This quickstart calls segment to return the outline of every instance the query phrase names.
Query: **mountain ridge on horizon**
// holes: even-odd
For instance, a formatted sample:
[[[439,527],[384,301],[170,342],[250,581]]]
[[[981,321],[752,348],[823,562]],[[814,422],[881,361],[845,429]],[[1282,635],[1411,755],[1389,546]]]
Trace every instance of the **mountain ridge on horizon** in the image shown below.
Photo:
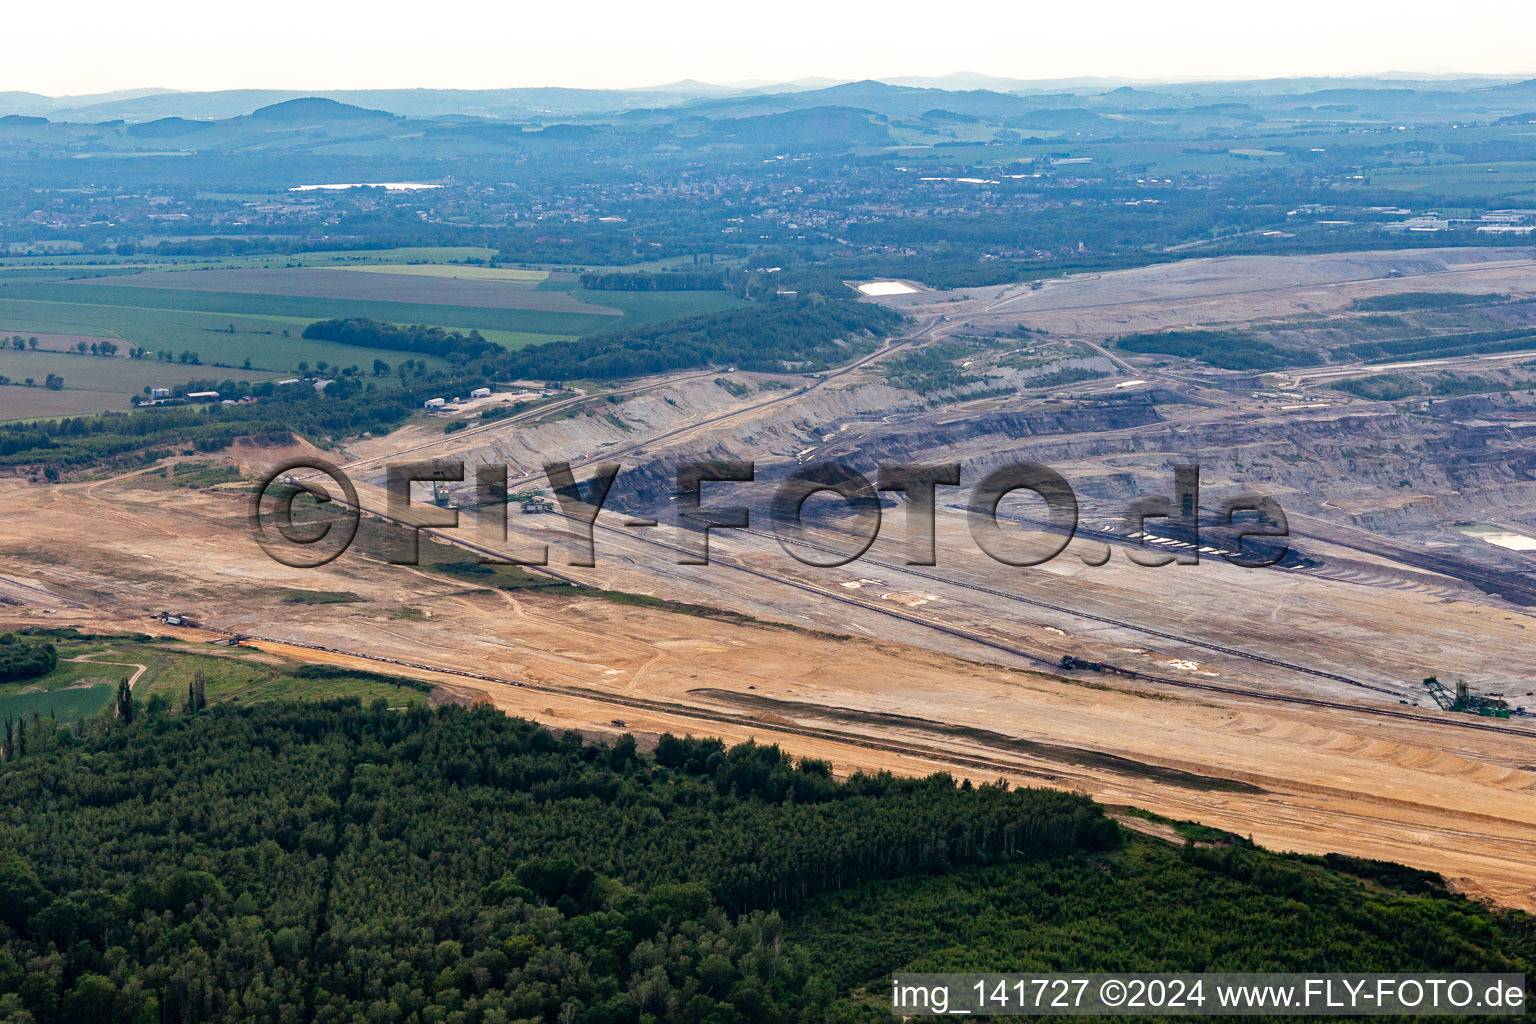
[[[578,117],[683,107],[705,103],[833,91],[855,86],[929,90],[950,93],[992,92],[1011,97],[1062,94],[1095,95],[1121,89],[1178,94],[1221,89],[1242,93],[1287,95],[1330,89],[1418,88],[1456,91],[1518,84],[1536,75],[1481,75],[1472,73],[1386,72],[1381,74],[1186,81],[1094,76],[1054,79],[1016,79],[963,71],[941,76],[895,76],[861,79],[806,78],[785,82],[709,83],[691,79],[628,89],[599,89],[549,86],[496,89],[411,88],[399,89],[270,89],[182,90],[150,86],[95,94],[53,96],[23,91],[0,91],[0,115],[42,116],[54,120],[80,122],[119,120],[142,122],[177,116],[193,120],[214,120],[247,115],[266,106],[301,99],[323,99],[407,117],[464,116],[539,120],[551,117]]]

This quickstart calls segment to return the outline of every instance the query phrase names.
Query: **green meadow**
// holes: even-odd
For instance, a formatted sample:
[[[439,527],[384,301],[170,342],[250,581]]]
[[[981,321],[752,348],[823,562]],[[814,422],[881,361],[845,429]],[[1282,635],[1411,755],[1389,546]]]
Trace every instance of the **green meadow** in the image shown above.
[[[111,705],[120,679],[131,677],[139,664],[147,668],[134,685],[134,698],[142,703],[160,695],[174,708],[180,708],[194,679],[201,671],[208,703],[274,700],[324,700],[353,696],[369,702],[383,697],[392,707],[425,702],[431,686],[387,675],[273,661],[270,656],[241,648],[223,648],[166,640],[105,639],[54,637],[60,660],[58,668],[39,679],[0,684],[0,719],[37,716],[69,721],[98,714]],[[84,656],[91,661],[69,660]]]

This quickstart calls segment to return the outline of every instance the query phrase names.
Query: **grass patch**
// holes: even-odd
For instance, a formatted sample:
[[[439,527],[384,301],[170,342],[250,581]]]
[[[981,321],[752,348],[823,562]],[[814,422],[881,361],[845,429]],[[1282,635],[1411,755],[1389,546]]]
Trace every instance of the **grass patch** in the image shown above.
[[[243,700],[324,701],[354,697],[366,703],[381,699],[393,707],[425,703],[435,684],[409,678],[324,665],[304,664],[280,675],[251,691],[231,699]]]
[[[316,605],[358,603],[363,602],[364,598],[352,592],[321,591],[307,590],[288,590],[281,599],[285,604]]]
[[[214,460],[197,460],[168,465],[161,470],[161,474],[176,488],[200,489],[244,481],[244,477],[238,468],[231,464]]]

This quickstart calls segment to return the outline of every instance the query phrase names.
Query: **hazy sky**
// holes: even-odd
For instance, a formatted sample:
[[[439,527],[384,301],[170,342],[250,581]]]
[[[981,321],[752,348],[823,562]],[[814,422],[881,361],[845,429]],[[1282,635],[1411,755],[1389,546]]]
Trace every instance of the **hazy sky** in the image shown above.
[[[435,2],[291,0],[230,4],[188,0],[10,1],[3,18],[11,44],[0,64],[0,88],[60,95],[143,87],[220,88],[505,87],[525,86],[632,87],[690,78],[715,82],[946,74],[963,70],[1023,79],[1089,75],[1143,78],[1259,77],[1376,72],[1391,70],[1536,73],[1536,3],[1531,0],[1285,0],[1126,0],[839,3],[780,0],[771,3],[506,0],[439,0]]]

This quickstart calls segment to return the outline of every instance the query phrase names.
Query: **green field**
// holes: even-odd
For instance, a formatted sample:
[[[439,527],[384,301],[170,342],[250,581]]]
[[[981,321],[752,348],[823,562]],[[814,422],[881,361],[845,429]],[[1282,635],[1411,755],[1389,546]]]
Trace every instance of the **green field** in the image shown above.
[[[60,722],[68,722],[100,713],[111,702],[116,686],[108,682],[46,691],[10,692],[10,687],[0,688],[0,719],[29,719],[34,715],[57,718]]]
[[[1511,161],[1490,163],[1447,163],[1371,170],[1366,177],[1366,185],[1411,191],[1430,191],[1437,195],[1470,199],[1489,199],[1504,197],[1513,200],[1527,201],[1536,196],[1536,161]]]
[[[0,386],[0,421],[28,420],[92,414],[111,410],[128,408],[128,400],[118,393],[80,389],[50,390],[40,387],[26,387],[18,385]]]
[[[314,317],[257,316],[225,312],[212,313],[150,306],[114,305],[85,302],[15,300],[7,293],[14,289],[0,290],[0,333],[65,333],[111,338],[127,346],[197,352],[204,364],[221,363],[239,367],[249,357],[254,368],[279,373],[293,372],[300,360],[315,365],[321,358],[333,364],[369,366],[373,358],[384,358],[392,364],[400,359],[399,353],[306,340],[299,336]],[[183,293],[162,292],[161,295],[180,297]],[[211,375],[203,371],[187,377]],[[147,290],[124,289],[149,294]]]
[[[737,307],[743,302],[726,292],[584,292],[571,274],[550,276],[548,271],[456,265],[385,263],[384,259],[485,258],[484,250],[382,250],[364,264],[357,254],[314,253],[286,261],[262,258],[275,267],[270,282],[256,259],[213,261],[98,260],[90,267],[56,258],[10,259],[0,264],[0,335],[72,335],[115,339],[120,346],[196,353],[202,364],[73,356],[43,351],[0,351],[0,373],[18,382],[32,377],[40,386],[50,372],[65,377],[64,391],[0,386],[0,421],[123,409],[147,385],[178,385],[194,379],[263,379],[297,372],[300,363],[369,369],[376,358],[392,366],[410,357],[434,367],[445,365],[435,357],[302,338],[303,329],[320,319],[364,316],[404,324],[429,324],[463,332],[475,330],[507,350]],[[312,266],[349,265],[358,271],[360,297],[328,298],[282,294],[283,282],[294,280],[292,262]],[[172,275],[122,276],[123,270],[220,268],[245,271],[230,283],[247,291],[219,291],[163,286]],[[500,283],[509,286],[507,305],[566,305],[565,310],[454,304],[452,298]],[[395,274],[410,280],[417,296],[425,286],[435,301],[390,302],[388,279]],[[38,274],[94,273],[119,275],[68,280],[39,278]],[[621,316],[596,311],[598,306],[621,310]],[[250,360],[251,372],[236,370]]]
[[[666,269],[693,269],[691,255],[619,265],[514,261],[518,268],[492,268],[468,265],[464,260],[492,261],[499,256],[497,250],[480,247],[407,247],[375,250],[365,249],[221,257],[78,254],[0,256],[0,281],[10,272],[44,273],[56,277],[109,272],[122,273],[145,270],[238,269],[277,268],[295,266],[318,267],[399,267],[399,272],[429,266],[467,270],[507,270],[516,272],[522,268],[544,273],[569,267],[604,272],[651,272]],[[740,258],[720,257],[714,267],[740,264]],[[161,241],[184,241],[184,236],[157,239]]]
[[[429,324],[462,331],[479,330],[498,341],[528,344],[716,311],[743,304],[725,292],[604,292],[601,303],[623,310],[623,316],[363,300],[348,300],[181,290],[86,283],[17,283],[0,286],[0,333],[60,333],[111,337],[153,349],[196,350],[205,363],[220,362],[238,366],[248,357],[257,369],[291,372],[301,360],[367,367],[376,356],[392,363],[402,358],[400,353],[301,339],[302,328],[319,319],[366,316],[404,324]]]
[[[0,349],[0,373],[16,383],[0,387],[0,420],[20,419],[51,415],[67,415],[129,408],[131,396],[140,394],[145,386],[182,384],[191,379],[257,380],[272,377],[271,373],[162,362],[154,359],[134,360],[122,355],[111,357],[69,355],[61,352]],[[50,373],[64,377],[64,390],[50,390],[41,386]],[[29,377],[37,383],[34,387],[23,386]]]
[[[346,671],[276,660],[250,649],[215,647],[171,641],[135,642],[130,640],[55,638],[60,666],[42,678],[0,685],[0,718],[55,714],[62,722],[98,713],[110,704],[119,679],[131,677],[137,664],[147,668],[134,685],[134,698],[143,703],[158,695],[179,709],[196,674],[202,672],[208,703],[274,700],[322,700],[353,696],[369,702],[383,697],[392,707],[424,702],[431,686],[380,674]],[[83,656],[92,661],[71,660]]]
[[[84,356],[44,351],[20,351],[0,349],[0,373],[18,381],[33,377],[40,383],[51,373],[64,377],[66,386],[98,391],[117,391],[126,394],[138,393],[143,386],[158,383],[180,383],[190,378],[218,377],[239,380],[268,379],[272,373],[164,362],[153,359],[132,360],[121,354],[113,357]]]
[[[52,715],[63,722],[98,713],[108,705],[120,679],[130,676],[136,670],[122,666],[69,660],[81,655],[112,661],[143,663],[143,658],[118,658],[112,646],[94,642],[57,642],[59,662],[55,670],[39,678],[0,684],[0,721],[8,716],[18,718],[35,714],[45,717]]]
[[[135,256],[91,255],[52,255],[0,257],[0,272],[12,269],[41,269],[67,273],[88,272],[111,268],[147,270],[166,269],[227,269],[299,265],[310,266],[333,266],[347,264],[461,263],[466,260],[490,260],[497,256],[496,250],[482,247],[407,247],[388,249],[337,250],[288,254],[216,257],[182,256],[154,256],[141,253]],[[165,236],[157,241],[188,241],[188,236]]]

